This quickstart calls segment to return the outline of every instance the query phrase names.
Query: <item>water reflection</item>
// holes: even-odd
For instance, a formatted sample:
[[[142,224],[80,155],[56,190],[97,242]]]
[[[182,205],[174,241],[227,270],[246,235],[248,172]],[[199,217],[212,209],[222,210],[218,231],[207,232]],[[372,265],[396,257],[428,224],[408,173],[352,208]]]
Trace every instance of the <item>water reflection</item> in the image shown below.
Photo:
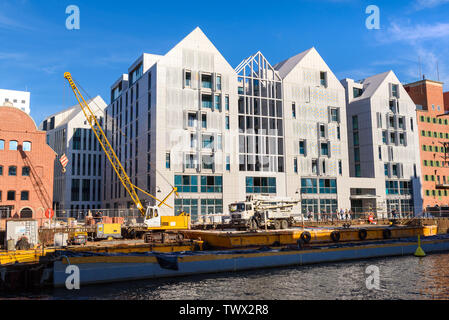
[[[54,299],[114,299],[157,300],[198,299],[202,300],[277,299],[299,300],[320,299],[342,300],[351,299],[363,300],[388,299],[449,299],[449,254],[434,254],[421,259],[412,256],[393,258],[372,259],[359,262],[349,262],[276,269],[240,272],[236,273],[207,275],[183,278],[137,281],[123,283],[94,286],[87,286],[78,291],[70,291],[63,289],[52,290],[35,295],[29,294],[21,298]],[[380,290],[370,290],[366,288],[366,268],[371,265],[376,265],[380,271]]]

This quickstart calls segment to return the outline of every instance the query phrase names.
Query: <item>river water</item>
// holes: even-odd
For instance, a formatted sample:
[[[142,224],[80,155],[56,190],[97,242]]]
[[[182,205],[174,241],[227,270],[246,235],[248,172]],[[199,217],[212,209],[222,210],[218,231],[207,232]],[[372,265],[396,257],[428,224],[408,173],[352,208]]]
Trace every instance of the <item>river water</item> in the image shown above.
[[[227,300],[278,299],[297,300],[320,299],[357,299],[361,300],[386,299],[449,299],[449,253],[443,254],[433,254],[423,258],[417,258],[413,256],[372,259],[366,260],[284,268],[271,269],[222,274],[212,274],[179,278],[139,281],[82,287],[80,290],[53,289],[37,294],[24,294],[21,298],[44,299],[115,299],[150,300],[176,300],[180,299],[197,300]],[[379,289],[367,289],[366,281],[369,276],[366,272],[369,266],[377,266],[379,271]]]

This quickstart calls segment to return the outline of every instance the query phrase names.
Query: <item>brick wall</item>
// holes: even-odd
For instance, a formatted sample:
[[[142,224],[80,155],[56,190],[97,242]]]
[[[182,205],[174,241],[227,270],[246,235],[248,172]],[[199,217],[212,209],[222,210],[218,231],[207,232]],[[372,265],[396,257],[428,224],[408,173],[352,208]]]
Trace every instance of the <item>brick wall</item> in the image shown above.
[[[449,142],[449,116],[441,116],[444,112],[443,87],[443,83],[426,80],[410,84],[404,86],[406,90],[416,105],[422,105],[425,110],[417,110],[417,118],[419,133],[420,151],[422,175],[421,179],[422,185],[423,203],[423,207],[432,206],[436,205],[440,206],[449,204],[449,190],[436,188],[438,184],[449,184],[449,167],[444,166],[444,152],[441,152],[442,142]],[[425,131],[425,136],[421,133]],[[437,137],[433,136],[437,132]],[[427,135],[430,131],[431,136]]]
[[[56,155],[54,151],[46,144],[46,133],[43,131],[38,131],[34,122],[26,113],[18,109],[10,107],[0,107],[0,140],[4,140],[4,148],[0,152],[0,164],[3,168],[3,173],[0,177],[0,189],[1,193],[0,206],[0,210],[10,206],[12,207],[11,217],[16,218],[25,217],[27,209],[31,210],[33,218],[42,222],[44,217],[45,210],[52,207],[53,197],[53,178],[54,162]],[[17,150],[10,150],[10,141],[17,141],[18,146]],[[14,166],[17,168],[15,176],[9,176],[9,168]],[[24,142],[31,142],[31,151],[24,150]],[[16,200],[8,200],[8,192],[13,192]],[[28,200],[22,200],[22,191],[28,192]],[[23,175],[23,167],[29,167],[29,175]],[[4,217],[0,219],[0,228],[4,228],[5,224]]]

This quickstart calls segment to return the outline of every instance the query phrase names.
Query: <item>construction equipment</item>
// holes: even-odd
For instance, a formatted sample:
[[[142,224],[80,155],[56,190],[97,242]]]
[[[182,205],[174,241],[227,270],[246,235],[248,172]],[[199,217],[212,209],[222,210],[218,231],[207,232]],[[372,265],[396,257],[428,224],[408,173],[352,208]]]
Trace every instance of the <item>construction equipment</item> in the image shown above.
[[[253,230],[267,228],[282,229],[286,229],[292,226],[294,222],[294,217],[300,215],[295,215],[293,212],[294,207],[301,201],[289,198],[274,197],[261,195],[251,195],[247,197],[246,201],[236,202],[229,205],[229,209],[231,214],[231,225],[239,229],[251,229]]]
[[[119,239],[122,237],[121,232],[121,224],[107,223],[96,224],[96,232],[95,239],[98,240],[106,239],[108,240],[115,239]]]
[[[70,232],[68,238],[68,244],[71,245],[87,245],[88,233],[84,231],[76,231],[74,232]]]
[[[163,206],[174,209],[166,203],[169,197],[174,194],[177,196],[177,188],[172,186],[172,190],[162,201],[132,183],[104,132],[96,116],[80,92],[69,72],[65,72],[64,77],[68,81],[75,96],[78,101],[87,120],[101,147],[105,153],[111,165],[118,177],[120,181],[144,219],[143,224],[147,230],[184,230],[189,228],[190,224],[190,215],[184,214],[180,217],[171,215],[161,216],[160,208]],[[141,191],[160,203],[156,206],[150,206],[145,209],[136,191]]]

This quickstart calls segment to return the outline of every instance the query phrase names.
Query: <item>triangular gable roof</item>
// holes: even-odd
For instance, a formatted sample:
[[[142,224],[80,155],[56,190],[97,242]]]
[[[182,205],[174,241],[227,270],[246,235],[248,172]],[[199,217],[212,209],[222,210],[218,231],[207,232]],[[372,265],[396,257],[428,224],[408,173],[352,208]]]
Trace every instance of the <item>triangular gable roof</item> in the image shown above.
[[[63,125],[67,123],[76,117],[82,110],[79,104],[75,105],[70,107],[66,109],[52,115],[51,115],[45,119],[48,119],[66,113],[67,113],[63,121],[59,122],[58,125],[59,126]],[[86,101],[86,102],[95,114],[97,110],[98,111],[99,106],[98,105],[99,102],[103,102],[105,106],[105,109],[106,105],[103,100],[98,94],[97,96],[91,99],[87,100]],[[95,103],[95,106],[91,105]],[[98,99],[102,99],[98,101],[97,102]]]
[[[307,54],[313,50],[317,50],[313,47],[309,49],[300,53],[281,62],[275,65],[274,67],[279,73],[282,78],[285,78],[294,68]]]
[[[357,100],[361,100],[372,97],[387,77],[393,72],[391,70],[386,72],[375,75],[367,78],[362,81],[363,87],[363,94],[360,96],[354,99],[354,101]]]
[[[270,80],[282,81],[282,80],[278,73],[275,69],[268,61],[259,50],[257,53],[243,60],[235,69],[236,73],[241,75],[246,74],[244,75],[261,78],[266,78],[269,74],[265,71],[270,71],[273,75],[273,79]],[[261,71],[266,74],[261,74]],[[257,69],[258,73],[255,72]]]
[[[200,27],[197,27],[179,42],[163,56],[161,58],[169,56],[171,52],[175,50],[179,47],[183,45],[184,43],[185,42],[197,39],[199,39],[207,41],[210,46],[219,54],[224,61],[226,61],[229,68],[233,70],[232,66],[227,61],[221,53],[215,46],[202,30]]]

